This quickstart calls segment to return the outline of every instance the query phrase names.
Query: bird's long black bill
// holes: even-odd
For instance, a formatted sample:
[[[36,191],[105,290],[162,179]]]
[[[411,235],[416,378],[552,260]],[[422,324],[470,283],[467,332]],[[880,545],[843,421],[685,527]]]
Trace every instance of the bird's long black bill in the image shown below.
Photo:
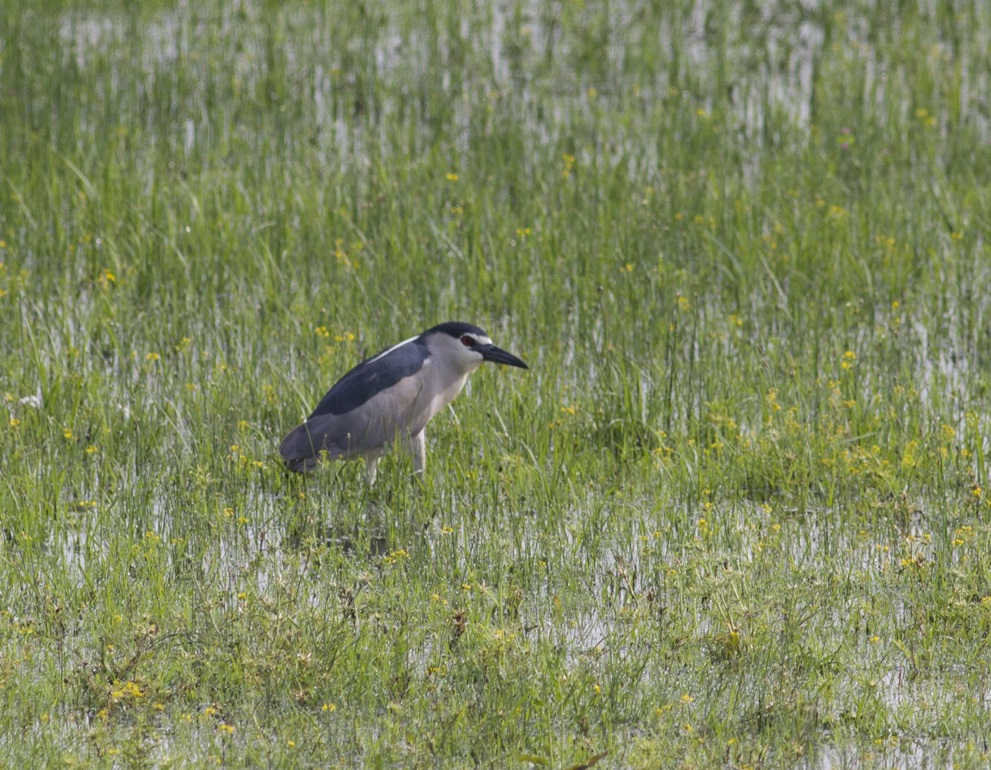
[[[494,345],[488,345],[481,349],[480,351],[486,361],[512,366],[525,369],[529,368],[526,363],[512,354]]]

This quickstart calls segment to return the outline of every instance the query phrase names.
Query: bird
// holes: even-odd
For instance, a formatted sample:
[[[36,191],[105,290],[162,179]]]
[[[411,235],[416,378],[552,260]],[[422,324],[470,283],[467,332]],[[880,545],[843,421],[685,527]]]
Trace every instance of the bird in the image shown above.
[[[280,454],[290,472],[305,473],[313,470],[321,459],[365,459],[368,483],[374,483],[378,461],[398,440],[404,449],[412,455],[415,475],[423,475],[426,465],[425,425],[461,392],[469,376],[486,361],[526,369],[530,368],[521,359],[494,344],[485,331],[472,324],[452,321],[438,324],[361,362],[342,377],[326,394],[306,420],[287,434],[280,444]]]

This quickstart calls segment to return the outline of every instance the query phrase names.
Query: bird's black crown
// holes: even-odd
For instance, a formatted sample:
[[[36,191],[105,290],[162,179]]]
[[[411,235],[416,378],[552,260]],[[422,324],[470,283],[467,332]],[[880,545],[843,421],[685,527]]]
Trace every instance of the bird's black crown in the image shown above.
[[[460,322],[451,321],[439,324],[425,331],[421,336],[425,336],[436,333],[443,333],[455,338],[459,338],[466,334],[471,334],[477,336],[488,336],[485,331],[478,327],[468,323]]]

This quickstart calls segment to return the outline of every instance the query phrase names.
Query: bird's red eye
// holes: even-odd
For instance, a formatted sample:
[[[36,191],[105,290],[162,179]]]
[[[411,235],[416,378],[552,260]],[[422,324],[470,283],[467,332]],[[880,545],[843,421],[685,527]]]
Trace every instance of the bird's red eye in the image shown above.
[[[476,344],[476,340],[472,337],[468,335],[463,335],[461,339],[462,344],[467,347],[472,347]]]

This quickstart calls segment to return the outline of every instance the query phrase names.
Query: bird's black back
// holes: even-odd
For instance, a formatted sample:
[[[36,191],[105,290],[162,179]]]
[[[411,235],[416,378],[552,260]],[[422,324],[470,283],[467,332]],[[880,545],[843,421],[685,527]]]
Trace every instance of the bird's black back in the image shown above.
[[[383,351],[358,364],[331,388],[310,415],[309,419],[323,415],[343,415],[359,407],[377,394],[419,371],[428,357],[427,347],[421,342],[422,335],[407,342],[402,343],[383,355]]]

